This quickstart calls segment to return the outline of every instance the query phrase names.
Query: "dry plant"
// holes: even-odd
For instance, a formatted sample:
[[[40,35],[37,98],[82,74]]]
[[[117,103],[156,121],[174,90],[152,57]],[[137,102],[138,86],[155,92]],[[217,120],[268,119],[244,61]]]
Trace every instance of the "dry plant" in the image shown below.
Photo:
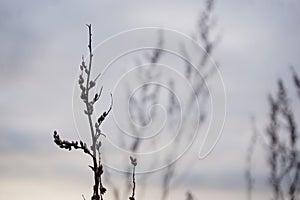
[[[130,113],[135,113],[132,116],[135,122],[143,126],[147,125],[150,120],[147,111],[150,105],[156,105],[159,101],[167,98],[167,116],[170,118],[171,124],[177,123],[176,120],[180,115],[184,116],[182,124],[183,128],[180,129],[174,141],[175,144],[179,146],[192,138],[191,134],[185,131],[189,126],[191,118],[200,118],[199,123],[200,127],[206,118],[205,107],[205,103],[208,97],[208,90],[206,87],[205,82],[212,77],[216,69],[208,63],[208,56],[213,53],[217,39],[211,35],[215,25],[213,14],[214,0],[206,0],[204,8],[199,17],[195,34],[192,34],[193,39],[202,46],[206,52],[202,55],[197,56],[196,61],[190,62],[192,58],[184,43],[179,44],[182,54],[186,59],[184,66],[184,76],[190,83],[194,89],[194,93],[189,93],[183,104],[186,109],[181,113],[179,104],[176,101],[174,94],[170,93],[169,96],[162,92],[159,85],[154,85],[150,86],[146,84],[141,87],[141,95],[136,97],[130,96],[131,87],[128,85],[128,99],[130,99],[129,109]],[[163,31],[158,33],[159,37],[155,48],[151,53],[147,54],[136,63],[139,67],[143,62],[152,64],[151,66],[140,71],[137,77],[141,84],[157,82],[158,78],[163,78],[160,69],[155,66],[161,60],[164,55],[164,38]],[[166,200],[169,195],[172,182],[180,182],[185,176],[186,170],[179,173],[176,167],[176,163],[168,164],[175,159],[178,149],[174,148],[172,151],[161,156],[167,166],[161,172],[162,174],[160,179],[161,183],[161,200]],[[125,144],[132,153],[136,154],[143,145],[143,140],[139,139],[144,130],[131,125],[130,131],[135,137],[131,143]],[[149,173],[139,174],[141,179],[139,183],[139,198],[143,198],[148,186]],[[130,192],[130,184],[128,184],[124,191],[112,184],[111,184],[114,189],[114,200],[120,200],[120,194],[126,194]],[[202,103],[201,112],[200,116],[193,116],[190,114],[193,107],[196,103],[195,99],[201,99]],[[167,84],[171,91],[180,90],[181,86],[176,80],[170,79]],[[156,108],[153,106],[150,114],[151,120],[159,119],[156,112]],[[165,134],[172,134],[174,126],[170,126]],[[148,165],[153,166],[158,162],[156,158]],[[111,176],[106,172],[106,179],[110,182]],[[190,63],[196,63],[197,70]],[[192,199],[191,193],[188,193],[188,199]],[[154,140],[153,147],[157,145]],[[198,78],[201,71],[202,77]],[[128,173],[126,179],[128,179]]]
[[[268,126],[265,132],[268,140],[266,148],[266,158],[269,168],[269,184],[272,190],[272,200],[300,200],[300,153],[299,149],[300,145],[299,133],[297,127],[298,126],[295,119],[296,113],[296,109],[292,109],[292,104],[283,81],[279,78],[277,85],[277,95],[269,95],[268,98],[270,109]],[[294,69],[292,70],[293,80],[299,99],[300,99],[300,80]],[[250,178],[248,176],[248,187],[251,188],[252,186],[249,181]],[[252,154],[251,150],[247,153]],[[251,193],[249,198],[251,200]]]
[[[89,35],[89,39],[88,46],[89,54],[88,65],[85,61],[83,56],[82,61],[80,67],[81,75],[80,73],[78,82],[81,92],[80,97],[85,106],[84,113],[87,117],[90,130],[92,144],[89,147],[84,141],[72,141],[62,140],[56,130],[53,134],[55,144],[61,148],[66,149],[70,151],[73,149],[80,149],[91,158],[93,164],[89,166],[93,173],[94,182],[93,191],[93,195],[91,196],[91,200],[104,200],[104,195],[107,190],[103,184],[102,177],[104,170],[103,165],[101,161],[101,136],[105,136],[101,131],[100,127],[112,109],[113,101],[112,94],[111,97],[111,103],[109,109],[101,114],[94,124],[94,107],[95,103],[99,101],[103,88],[101,88],[99,92],[94,93],[93,98],[90,98],[92,89],[94,89],[96,85],[96,80],[99,75],[94,79],[91,78],[93,56],[92,41],[92,26],[87,24]],[[131,197],[128,198],[131,200],[135,200],[135,169],[137,162],[135,158],[130,157],[131,163],[133,167],[132,176],[133,185]],[[83,199],[86,198],[82,195]]]
[[[252,199],[252,193],[254,186],[254,180],[252,172],[252,167],[253,157],[254,151],[256,147],[258,138],[257,133],[258,135],[257,130],[255,126],[255,120],[253,117],[252,121],[253,127],[252,126],[253,131],[253,135],[252,135],[250,140],[250,144],[247,150],[246,161],[246,169],[245,174],[247,190],[247,199],[250,200]]]
[[[76,149],[80,149],[91,158],[93,164],[89,166],[93,173],[94,182],[92,200],[103,200],[107,189],[103,184],[104,177],[109,189],[112,192],[115,200],[119,200],[131,193],[129,200],[136,200],[136,179],[135,172],[137,163],[135,158],[130,157],[131,165],[124,163],[128,168],[126,176],[126,188],[123,192],[114,182],[112,176],[108,170],[104,171],[104,167],[100,157],[106,156],[101,154],[101,138],[106,136],[101,131],[100,127],[112,109],[113,99],[111,95],[111,104],[108,110],[102,113],[99,117],[94,120],[94,107],[96,102],[98,102],[102,92],[102,88],[92,96],[91,92],[95,87],[98,76],[93,79],[91,75],[93,61],[92,36],[92,26],[87,24],[89,32],[89,42],[88,47],[89,51],[88,62],[87,64],[83,57],[80,67],[81,73],[78,81],[81,92],[80,97],[85,106],[84,114],[87,116],[90,131],[92,144],[89,147],[84,141],[70,141],[62,140],[56,131],[54,133],[54,142],[61,148],[69,150]],[[187,61],[184,66],[185,71],[184,76],[193,86],[195,93],[187,95],[187,100],[183,104],[187,107],[181,115],[190,117],[190,111],[195,103],[195,99],[198,98],[205,103],[208,96],[208,91],[204,82],[213,75],[216,69],[208,64],[208,54],[212,54],[216,40],[213,40],[211,34],[214,24],[212,15],[214,0],[207,0],[203,11],[200,16],[197,26],[197,33],[192,37],[203,46],[206,52],[202,55],[197,57],[197,69],[193,69],[194,67]],[[160,93],[160,87],[156,86],[153,91],[148,87],[142,87],[142,95],[138,98],[132,98],[129,107],[131,113],[136,113],[136,119],[138,123],[144,125],[148,123],[146,113],[148,105],[154,105],[162,98],[166,97]],[[183,170],[180,175],[176,173],[176,163],[169,165],[162,171],[161,186],[161,200],[166,200],[169,195],[172,181],[180,182],[184,177]],[[163,48],[164,42],[163,33],[159,33],[158,48],[144,58],[147,62],[154,65],[159,62],[163,55]],[[174,95],[170,94],[167,105],[167,114],[176,124],[176,118],[180,113],[180,109],[178,104],[175,99]],[[136,136],[134,141],[128,145],[132,154],[137,153],[142,144],[139,135],[143,133],[131,125],[131,133]],[[160,75],[159,69],[149,68],[148,70],[142,71],[143,75],[138,78],[145,78],[140,82],[154,82]],[[147,190],[149,174],[141,174],[142,177],[139,183],[140,192]],[[179,145],[185,140],[190,140],[191,136],[186,134],[182,128],[174,142]],[[177,149],[163,156],[164,162],[167,163],[174,159]],[[189,52],[186,48],[183,42],[180,46],[182,51],[182,55],[189,61]],[[180,88],[175,79],[169,79],[169,87],[173,90]],[[201,112],[199,126],[203,123],[206,117],[204,103]],[[185,117],[183,123],[184,128],[189,126],[189,118]],[[195,199],[191,193],[187,191],[186,199],[190,200]],[[157,117],[155,107],[150,115],[153,118]],[[200,70],[203,77],[198,79]],[[169,126],[169,134],[174,130]],[[127,181],[130,177],[133,183]],[[143,200],[143,194],[138,198]],[[153,164],[157,161],[153,159]]]

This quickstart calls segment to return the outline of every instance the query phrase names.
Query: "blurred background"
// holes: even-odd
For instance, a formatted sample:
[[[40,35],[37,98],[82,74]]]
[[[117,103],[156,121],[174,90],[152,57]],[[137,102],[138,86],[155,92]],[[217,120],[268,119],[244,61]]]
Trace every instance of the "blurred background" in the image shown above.
[[[0,180],[0,199],[22,199],[26,200],[45,199],[82,199],[82,193],[88,200],[92,191],[92,174],[89,169],[90,159],[79,151],[66,152],[60,149],[53,143],[53,131],[57,130],[62,138],[70,140],[90,140],[79,97],[77,79],[82,55],[86,56],[88,38],[86,24],[93,24],[93,43],[95,47],[108,38],[121,32],[146,27],[159,27],[145,32],[131,32],[123,37],[116,37],[95,49],[95,76],[106,68],[104,60],[117,55],[110,52],[120,52],[134,48],[134,41],[138,47],[145,45],[152,48],[137,52],[112,64],[103,76],[97,81],[98,87],[104,85],[103,94],[97,108],[99,114],[109,107],[109,92],[114,96],[113,112],[104,123],[103,130],[107,137],[103,139],[103,158],[106,165],[104,183],[108,189],[105,199],[121,199],[129,197],[130,177],[122,171],[128,172],[129,156],[133,154],[138,158],[137,177],[137,199],[218,199],[249,199],[249,185],[249,166],[253,179],[252,198],[260,200],[272,198],[272,188],[269,183],[269,171],[266,131],[268,126],[270,109],[267,94],[276,94],[278,78],[282,79],[290,96],[290,104],[295,112],[299,111],[299,104],[293,82],[293,73],[300,74],[300,2],[295,0],[284,1],[278,0],[180,1],[108,1],[104,0],[74,1],[51,0],[47,1],[33,1],[0,0]],[[204,154],[209,153],[204,159],[199,159],[200,148],[207,130],[214,130],[214,122],[216,116],[218,121],[216,132],[210,135]],[[171,50],[174,43],[177,49],[189,62],[175,58],[168,52],[158,52],[159,56],[155,59],[156,48]],[[251,152],[249,157],[254,132],[260,138]],[[175,67],[177,71],[174,76],[165,66]],[[215,147],[209,152],[220,133],[222,133]],[[199,105],[194,109],[194,100],[189,100],[191,95]],[[199,86],[201,91],[196,96],[193,92]],[[155,140],[148,143],[143,138],[149,137]],[[139,66],[147,66],[141,70],[132,70]],[[168,150],[160,152],[166,146],[170,145]],[[148,129],[149,118],[153,125]],[[174,129],[178,131],[176,136],[172,135]],[[191,86],[184,86],[186,79]],[[189,65],[195,63],[195,69]],[[223,128],[223,116],[226,122]],[[191,73],[195,78],[188,78]]]

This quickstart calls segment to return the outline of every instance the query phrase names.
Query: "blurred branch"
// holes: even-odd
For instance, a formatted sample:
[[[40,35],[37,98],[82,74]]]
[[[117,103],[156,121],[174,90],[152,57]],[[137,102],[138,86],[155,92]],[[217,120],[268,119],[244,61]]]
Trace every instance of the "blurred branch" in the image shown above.
[[[299,77],[296,72],[293,66],[292,65],[291,69],[293,77],[294,84],[297,91],[298,96],[300,99],[300,81]]]
[[[283,82],[280,78],[277,83],[277,95],[273,95],[269,94],[268,98],[270,109],[268,126],[267,127],[266,132],[269,142],[267,150],[267,156],[269,168],[269,183],[272,189],[273,200],[286,200],[284,199],[294,200],[298,199],[300,190],[299,186],[300,182],[300,163],[299,140],[297,126],[294,115],[295,111],[290,107],[292,106],[291,101],[288,96],[287,90]],[[295,88],[299,93],[299,78],[292,68],[292,74]]]
[[[186,194],[186,200],[195,200],[195,199],[192,193],[188,191]]]
[[[247,198],[248,200],[252,200],[252,193],[254,185],[254,179],[252,173],[252,159],[254,151],[256,146],[257,140],[257,131],[255,125],[255,120],[253,117],[252,121],[253,133],[250,140],[250,144],[247,151],[246,162],[246,170],[245,174],[247,187]]]

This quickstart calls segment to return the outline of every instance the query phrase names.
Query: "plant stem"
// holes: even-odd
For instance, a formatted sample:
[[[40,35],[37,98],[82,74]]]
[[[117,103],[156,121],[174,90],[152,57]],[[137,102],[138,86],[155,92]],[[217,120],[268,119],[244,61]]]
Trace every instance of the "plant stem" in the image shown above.
[[[87,75],[86,90],[86,94],[87,98],[85,103],[86,105],[88,120],[90,128],[92,140],[92,146],[91,146],[93,154],[93,158],[94,176],[94,183],[92,200],[98,200],[100,199],[99,192],[99,184],[98,167],[96,149],[96,139],[94,130],[93,125],[92,116],[92,112],[89,103],[90,80],[92,65],[92,60],[93,56],[92,49],[92,28],[91,24],[87,25],[87,26],[89,30],[89,42],[88,46],[89,52],[89,63]]]

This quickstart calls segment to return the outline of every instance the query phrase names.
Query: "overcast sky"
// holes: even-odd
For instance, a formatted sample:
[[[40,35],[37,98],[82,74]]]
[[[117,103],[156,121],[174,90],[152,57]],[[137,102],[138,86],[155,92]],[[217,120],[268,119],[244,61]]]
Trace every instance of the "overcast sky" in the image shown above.
[[[79,152],[68,153],[57,148],[52,141],[52,131],[58,129],[64,138],[78,139],[74,122],[72,106],[73,88],[82,54],[87,55],[87,32],[85,24],[89,23],[93,24],[93,40],[95,45],[120,32],[142,27],[158,27],[175,30],[188,35],[194,32],[200,12],[204,7],[204,1],[194,0],[181,1],[177,0],[159,1],[122,1],[94,0],[82,1],[78,0],[68,1],[59,0],[35,1],[0,0],[0,155],[0,199],[24,200],[51,199],[82,199],[81,194],[90,195],[91,178],[87,166],[90,160]],[[268,113],[267,94],[274,91],[277,78],[282,77],[286,82],[289,89],[291,85],[290,68],[291,64],[300,75],[300,2],[295,0],[267,0],[263,1],[253,0],[232,0],[224,1],[218,0],[213,11],[217,23],[215,32],[221,37],[211,58],[220,65],[220,72],[225,84],[227,100],[227,114],[222,136],[214,150],[206,159],[200,161],[195,155],[195,163],[186,176],[171,192],[174,199],[183,199],[186,190],[194,191],[198,199],[246,199],[244,173],[246,152],[251,134],[250,116],[254,114],[259,129],[264,132]],[[255,172],[256,178],[255,199],[266,199],[268,193],[263,190],[266,186],[267,171],[263,153],[255,155]],[[104,104],[100,108],[106,108],[109,97],[104,97]],[[125,46],[119,43],[114,46],[114,50]],[[151,192],[159,189],[152,185]],[[119,76],[120,71],[116,70],[115,76]],[[198,146],[193,148],[198,151]]]

